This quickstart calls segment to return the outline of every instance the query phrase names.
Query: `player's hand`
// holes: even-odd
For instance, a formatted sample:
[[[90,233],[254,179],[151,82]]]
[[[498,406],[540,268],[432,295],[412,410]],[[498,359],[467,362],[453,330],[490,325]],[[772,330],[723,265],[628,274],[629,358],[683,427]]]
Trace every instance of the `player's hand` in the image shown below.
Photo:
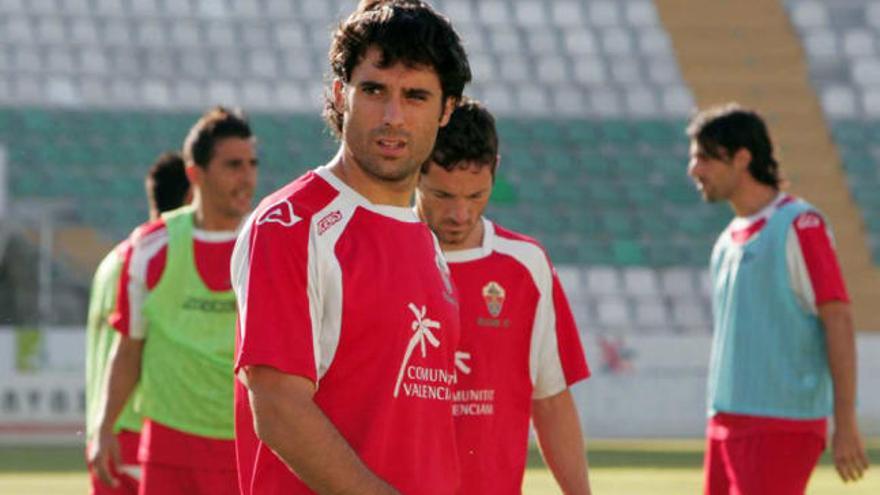
[[[96,436],[91,446],[88,458],[90,468],[94,470],[99,479],[105,484],[114,488],[118,486],[120,481],[114,476],[117,466],[121,466],[121,458],[120,449],[116,435],[111,431],[103,431],[103,428]]]
[[[857,481],[862,478],[864,471],[868,469],[869,462],[857,427],[854,424],[849,426],[836,427],[833,435],[832,444],[832,451],[835,467],[840,477],[844,482]]]

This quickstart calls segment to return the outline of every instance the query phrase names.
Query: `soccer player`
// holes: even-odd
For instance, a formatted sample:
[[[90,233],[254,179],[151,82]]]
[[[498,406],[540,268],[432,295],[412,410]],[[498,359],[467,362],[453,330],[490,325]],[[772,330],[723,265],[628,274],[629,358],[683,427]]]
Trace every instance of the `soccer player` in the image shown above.
[[[438,128],[445,124],[471,73],[459,38],[447,20],[422,1],[393,0],[367,3],[343,21],[334,34],[329,56],[334,77],[327,95],[324,116],[341,141],[340,151],[327,165],[307,173],[265,199],[250,218],[237,243],[232,268],[240,314],[237,376],[246,385],[251,408],[237,409],[236,440],[244,493],[258,494],[337,493],[380,494],[392,493],[447,494],[454,492],[459,481],[451,409],[455,349],[459,337],[458,300],[436,240],[410,206],[420,167],[432,151]]]
[[[98,426],[101,402],[98,395],[102,389],[106,376],[107,363],[112,347],[119,336],[109,325],[108,318],[115,307],[118,282],[122,266],[123,254],[130,244],[126,239],[108,253],[99,265],[94,276],[91,291],[86,332],[86,425],[87,453]],[[114,473],[120,482],[116,489],[100,482],[94,470],[90,468],[91,495],[136,495],[138,490],[137,448],[139,443],[142,418],[133,408],[133,400],[128,400],[113,428],[120,448],[121,462],[119,473]],[[145,186],[149,207],[149,220],[156,220],[161,213],[175,209],[189,201],[189,182],[185,175],[183,158],[176,152],[166,152],[159,156],[150,169],[145,179]]]
[[[534,424],[541,451],[562,491],[567,494],[590,494],[584,442],[579,417],[568,387],[590,375],[571,310],[554,268],[540,244],[533,239],[504,228],[482,217],[491,193],[498,161],[498,140],[493,116],[479,102],[468,100],[455,109],[447,126],[440,130],[431,159],[423,165],[416,196],[418,214],[437,235],[459,293],[462,336],[457,357],[458,377],[453,409],[462,477],[461,494],[520,494],[526,462],[530,417]]]
[[[238,226],[249,210],[256,180],[257,166],[254,137],[247,121],[239,114],[217,106],[202,116],[191,130],[182,146],[187,175],[193,187],[193,205],[169,212],[140,230],[132,239],[132,246],[125,257],[116,310],[110,320],[122,336],[115,351],[93,461],[101,479],[114,484],[110,469],[119,453],[111,428],[135,385],[140,383],[139,410],[145,417],[139,454],[142,467],[141,494],[233,494],[239,492],[235,466],[233,396],[232,381],[236,307],[230,280],[229,265]]]
[[[688,173],[707,202],[727,201],[736,216],[715,242],[710,264],[714,319],[714,333],[708,380],[708,413],[705,494],[743,493],[802,494],[826,442],[826,416],[834,414],[832,449],[836,468],[843,481],[859,480],[868,464],[855,416],[856,360],[853,324],[846,290],[826,221],[812,205],[780,190],[780,173],[765,123],[757,113],[732,104],[702,110],[689,122],[690,154]]]

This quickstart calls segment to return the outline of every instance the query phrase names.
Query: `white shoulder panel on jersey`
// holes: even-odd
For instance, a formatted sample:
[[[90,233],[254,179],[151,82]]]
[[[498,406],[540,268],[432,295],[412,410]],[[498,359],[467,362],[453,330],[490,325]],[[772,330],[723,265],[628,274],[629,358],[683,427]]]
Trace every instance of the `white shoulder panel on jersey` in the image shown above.
[[[128,272],[129,279],[127,287],[129,303],[129,337],[133,339],[144,339],[148,330],[144,327],[141,309],[148,294],[147,283],[147,274],[150,261],[168,244],[169,235],[166,227],[162,228],[138,238],[133,241],[131,259]]]
[[[308,283],[309,309],[313,324],[313,344],[318,382],[320,388],[320,380],[332,364],[340,339],[343,302],[342,271],[338,260],[335,255],[335,247],[358,206],[353,204],[343,195],[339,195],[325,207],[312,216],[308,249],[309,264],[308,269]]]
[[[533,399],[539,399],[554,395],[565,390],[567,386],[558,349],[556,329],[556,315],[553,297],[553,284],[552,271],[544,251],[538,246],[530,242],[505,238],[495,235],[493,241],[495,250],[500,253],[510,255],[526,267],[539,291],[539,300],[537,305],[532,334],[530,353],[530,374],[534,388]]]

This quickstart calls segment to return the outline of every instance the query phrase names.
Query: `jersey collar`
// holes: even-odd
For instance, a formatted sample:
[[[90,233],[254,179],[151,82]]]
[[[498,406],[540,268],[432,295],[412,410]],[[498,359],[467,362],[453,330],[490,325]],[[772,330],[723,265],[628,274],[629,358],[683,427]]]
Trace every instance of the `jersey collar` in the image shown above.
[[[333,187],[339,191],[341,196],[350,202],[381,215],[389,217],[403,222],[414,223],[420,223],[419,219],[411,207],[400,207],[388,205],[374,204],[355,190],[346,184],[329,170],[331,165],[327,164],[316,169],[315,173],[329,183]]]
[[[483,216],[481,220],[483,223],[484,229],[482,242],[480,246],[473,248],[461,250],[447,251],[442,252],[448,263],[456,263],[472,261],[486,257],[492,253],[495,237],[494,224]]]

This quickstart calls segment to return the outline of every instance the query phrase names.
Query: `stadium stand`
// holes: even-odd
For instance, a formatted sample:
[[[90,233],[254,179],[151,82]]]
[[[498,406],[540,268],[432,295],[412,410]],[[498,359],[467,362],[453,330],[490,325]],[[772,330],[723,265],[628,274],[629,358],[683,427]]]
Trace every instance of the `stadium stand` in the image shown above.
[[[6,36],[0,55],[0,107],[0,139],[9,149],[13,198],[64,198],[72,203],[81,222],[99,230],[109,241],[123,237],[145,214],[140,201],[142,169],[159,150],[176,146],[199,110],[213,103],[242,106],[250,113],[260,140],[262,194],[325,160],[336,148],[319,119],[328,32],[350,2],[316,0],[240,2],[225,0],[182,1],[68,0],[60,2],[0,2]],[[451,17],[465,40],[476,76],[470,94],[485,101],[499,117],[503,161],[490,213],[498,222],[533,234],[547,246],[555,261],[581,274],[570,283],[586,282],[590,269],[606,270],[625,280],[632,269],[659,280],[666,269],[686,270],[693,279],[705,265],[713,237],[725,222],[726,212],[702,205],[685,177],[686,143],[682,127],[694,101],[679,72],[671,44],[652,1],[445,0],[432,2]],[[582,316],[615,331],[708,328],[704,315],[684,314],[675,300],[658,294],[630,293],[623,284],[620,292],[604,294],[609,303],[594,299],[588,288],[581,290]]]
[[[876,147],[876,137],[880,137],[880,14],[880,6],[873,2],[819,2],[802,0],[787,2],[792,21],[802,39],[810,67],[810,78],[820,95],[823,111],[829,120],[835,141],[839,148],[851,193],[859,205],[870,240],[875,264],[880,264],[880,188],[880,167],[877,160],[880,149]]]

